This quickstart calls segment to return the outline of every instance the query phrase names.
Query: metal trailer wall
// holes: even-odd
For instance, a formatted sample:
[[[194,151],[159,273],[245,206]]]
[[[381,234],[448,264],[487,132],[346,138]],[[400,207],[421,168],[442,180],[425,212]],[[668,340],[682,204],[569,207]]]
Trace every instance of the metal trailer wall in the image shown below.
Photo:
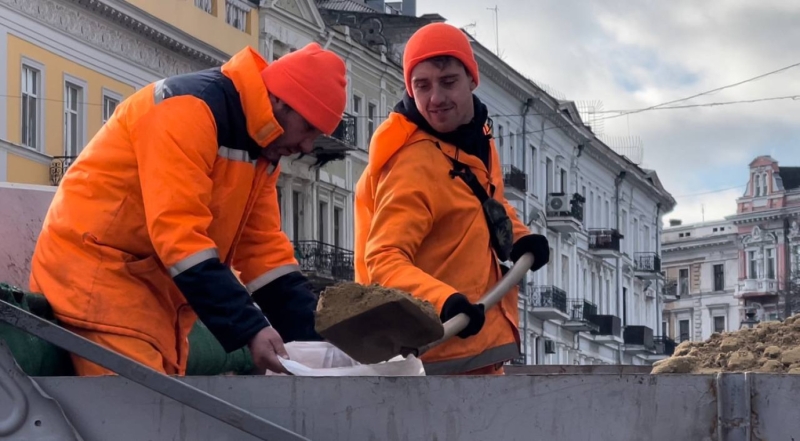
[[[630,440],[667,441],[683,440],[696,441],[800,440],[800,412],[797,405],[800,395],[800,376],[765,374],[679,375],[648,376],[635,374],[601,375],[511,375],[503,377],[326,377],[202,377],[184,378],[188,383],[316,441],[403,441],[540,440],[621,441]],[[44,391],[59,402],[68,418],[85,440],[153,441],[180,440],[213,441],[254,439],[237,430],[120,377],[45,377],[34,379]]]

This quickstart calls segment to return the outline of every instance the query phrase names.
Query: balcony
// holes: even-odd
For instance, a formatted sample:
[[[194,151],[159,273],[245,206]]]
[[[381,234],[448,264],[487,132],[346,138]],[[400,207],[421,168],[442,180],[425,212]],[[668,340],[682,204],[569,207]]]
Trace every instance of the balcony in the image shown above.
[[[620,240],[624,237],[615,229],[589,229],[589,248],[592,253],[599,257],[610,258],[618,257],[621,255],[620,250]]]
[[[314,147],[314,155],[333,155],[339,158],[343,158],[346,152],[356,149],[356,117],[345,113],[335,131],[330,136],[326,135],[322,135],[316,139]]]
[[[626,326],[623,332],[623,338],[625,346],[625,352],[633,354],[653,354],[656,350],[656,346],[653,335],[653,330],[646,326],[638,326],[633,325],[629,326]]]
[[[673,356],[677,343],[669,337],[657,336],[653,338],[655,349],[652,353],[645,354],[645,358],[649,361],[654,362]]]
[[[546,213],[547,219],[547,227],[552,230],[564,234],[574,234],[582,231],[583,227],[585,198],[576,192],[571,198],[562,193],[549,193],[547,201]]]
[[[613,315],[594,315],[589,319],[598,327],[597,331],[592,332],[595,341],[606,343],[624,343],[624,341],[621,337],[622,333],[621,318]]]
[[[527,177],[526,173],[512,165],[503,165],[502,169],[504,185],[507,190],[510,190],[506,196],[511,199],[524,200],[527,189]]]
[[[534,286],[532,291],[531,298],[532,314],[537,318],[544,320],[552,320],[565,321],[569,319],[567,312],[567,296],[565,291],[559,288],[552,286]]]
[[[735,297],[739,298],[750,297],[755,297],[773,295],[777,295],[779,288],[779,284],[777,280],[771,279],[746,279],[738,281]]]
[[[647,252],[634,253],[635,269],[635,276],[641,279],[658,279],[662,277],[660,256],[657,253]]]
[[[52,160],[50,166],[50,181],[51,185],[57,186],[60,182],[63,177],[66,173],[70,165],[75,161],[76,157],[74,156],[55,156]]]
[[[665,283],[662,289],[662,297],[663,301],[667,302],[676,301],[681,297],[678,294],[678,281],[674,279],[668,279]]]
[[[569,299],[567,302],[567,312],[568,316],[567,321],[562,324],[562,327],[572,332],[593,332],[600,328],[590,320],[597,314],[597,306],[591,302],[581,299]]]
[[[353,252],[348,250],[318,241],[297,241],[295,245],[296,257],[302,269],[317,290],[321,290],[326,287],[341,282],[350,282],[354,280]]]
[[[526,355],[522,352],[519,356],[511,360],[510,359],[510,364],[513,365],[522,366],[526,365]]]

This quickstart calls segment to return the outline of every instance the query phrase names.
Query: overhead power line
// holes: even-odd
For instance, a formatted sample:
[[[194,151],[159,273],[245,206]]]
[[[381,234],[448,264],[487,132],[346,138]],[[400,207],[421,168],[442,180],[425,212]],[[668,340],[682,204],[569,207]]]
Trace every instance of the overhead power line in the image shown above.
[[[688,97],[666,102],[645,108],[623,113],[616,115],[603,118],[603,120],[616,118],[653,109],[688,100],[717,92],[722,90],[731,88],[767,77],[790,69],[795,67],[800,66],[800,63],[796,63],[773,71],[732,84],[720,87],[696,94]]]
[[[704,195],[718,193],[731,190],[743,188],[747,186],[747,184],[741,184],[736,186],[706,191],[681,195],[673,196],[676,198],[685,198]]]

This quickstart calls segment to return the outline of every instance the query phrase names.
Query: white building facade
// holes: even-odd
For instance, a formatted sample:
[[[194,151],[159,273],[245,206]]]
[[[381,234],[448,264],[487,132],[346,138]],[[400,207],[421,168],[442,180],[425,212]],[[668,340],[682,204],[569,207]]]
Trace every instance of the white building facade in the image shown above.
[[[481,84],[476,93],[489,108],[496,143],[502,158],[507,197],[533,232],[547,235],[552,247],[550,263],[523,283],[520,322],[524,355],[516,362],[532,364],[646,364],[660,357],[657,343],[661,321],[658,303],[663,282],[658,265],[661,217],[675,205],[652,171],[642,170],[604,145],[581,121],[574,103],[556,100],[477,43],[472,43],[481,68]],[[438,15],[418,17],[381,13],[367,5],[351,1],[343,11],[341,2],[296,1],[261,2],[262,51],[269,61],[314,40],[340,54],[348,66],[348,105],[340,133],[320,141],[320,151],[338,157],[320,168],[311,167],[316,158],[284,159],[280,186],[282,218],[285,232],[298,246],[298,257],[305,271],[322,286],[341,280],[352,280],[353,212],[353,188],[366,166],[369,138],[404,92],[399,53],[408,37],[426,22],[442,20]],[[377,19],[381,24],[376,33],[369,32]],[[637,260],[647,268],[638,272]]]
[[[282,171],[278,185],[283,229],[295,245],[297,257],[303,269],[318,289],[340,281],[353,281],[354,206],[354,187],[366,167],[370,137],[403,94],[404,86],[401,64],[391,51],[393,47],[381,33],[369,34],[363,27],[370,27],[374,21],[360,24],[358,13],[378,16],[372,20],[390,21],[399,19],[411,23],[412,31],[426,23],[424,19],[385,14],[365,5],[358,5],[357,12],[326,9],[325,3],[312,0],[280,0],[275,2],[262,0],[260,10],[261,52],[269,62],[315,41],[343,58],[347,67],[347,103],[344,118],[333,136],[323,136],[317,141],[315,154],[305,157],[284,158],[281,163]],[[316,166],[321,159],[330,160],[321,166]],[[334,1],[332,7],[342,6]]]
[[[737,243],[737,229],[730,220],[721,220],[688,225],[682,225],[677,221],[663,232],[663,265],[667,280],[664,291],[666,302],[664,306],[662,325],[662,334],[673,339],[677,343],[684,341],[705,341],[711,334],[737,330],[741,322],[739,301],[735,296],[738,280],[739,253]]]
[[[533,232],[546,235],[551,245],[550,263],[526,280],[520,300],[520,321],[524,355],[514,363],[535,364],[648,364],[665,356],[660,331],[660,294],[664,281],[660,267],[660,235],[663,215],[674,209],[675,201],[659,182],[655,172],[644,170],[617,154],[599,140],[581,121],[574,103],[555,99],[500,60],[486,48],[473,40],[481,74],[481,82],[476,94],[488,107],[503,167],[507,197]]]

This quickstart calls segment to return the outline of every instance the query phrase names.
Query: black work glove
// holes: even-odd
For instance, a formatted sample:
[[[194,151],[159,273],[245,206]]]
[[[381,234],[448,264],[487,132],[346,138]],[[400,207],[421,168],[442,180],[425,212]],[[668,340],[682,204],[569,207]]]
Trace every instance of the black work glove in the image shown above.
[[[534,260],[533,264],[530,270],[535,272],[549,262],[550,254],[549,242],[545,236],[536,234],[530,234],[521,238],[513,244],[511,255],[511,259],[514,263],[523,255],[529,252],[533,254]]]
[[[483,304],[474,304],[470,303],[466,296],[460,293],[455,293],[448,297],[443,306],[440,314],[440,318],[443,323],[461,313],[465,313],[469,318],[469,322],[465,329],[460,332],[457,336],[463,339],[476,335],[482,328],[485,322],[485,309]]]

